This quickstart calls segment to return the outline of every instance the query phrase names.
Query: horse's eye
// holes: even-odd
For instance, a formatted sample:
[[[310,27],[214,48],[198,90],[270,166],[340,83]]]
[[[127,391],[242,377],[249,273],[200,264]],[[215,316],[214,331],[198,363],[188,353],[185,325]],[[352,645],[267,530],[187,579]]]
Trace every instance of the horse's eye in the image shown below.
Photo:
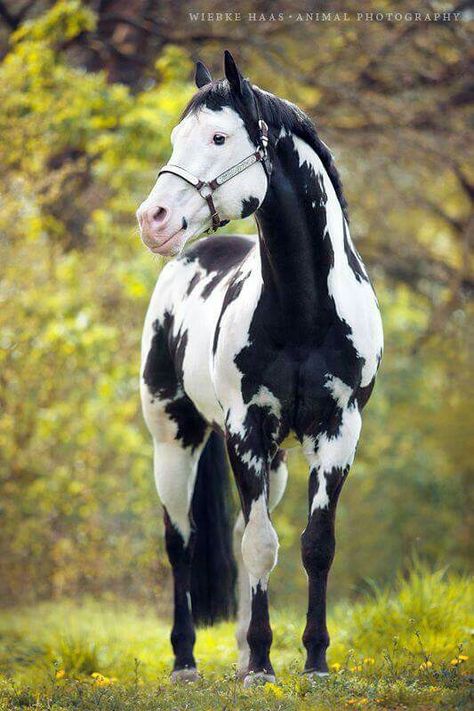
[[[213,141],[215,145],[223,145],[225,142],[225,136],[217,133],[213,137]]]

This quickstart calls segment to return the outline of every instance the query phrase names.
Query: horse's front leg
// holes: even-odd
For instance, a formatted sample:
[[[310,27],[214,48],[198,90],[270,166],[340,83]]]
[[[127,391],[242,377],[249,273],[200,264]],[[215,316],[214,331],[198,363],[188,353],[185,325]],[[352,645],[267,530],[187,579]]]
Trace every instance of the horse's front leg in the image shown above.
[[[234,553],[238,566],[238,619],[236,635],[239,653],[238,674],[244,677],[247,675],[249,660],[249,646],[247,640],[247,634],[250,622],[252,598],[248,572],[242,557],[242,540],[245,528],[245,522],[242,511],[240,511],[234,529]],[[268,506],[270,514],[280,501],[285,491],[288,475],[286,462],[287,456],[283,450],[279,450],[273,459],[270,467]]]
[[[304,672],[323,676],[329,673],[325,654],[330,642],[326,621],[326,602],[327,580],[335,552],[335,518],[338,499],[353,460],[360,430],[360,415],[355,407],[346,410],[342,418],[341,430],[337,438],[329,437],[322,433],[319,437],[305,437],[304,450],[310,466],[308,523],[301,537],[302,561],[308,577],[308,606],[306,626],[303,635],[303,642],[307,652],[307,656]]]
[[[251,592],[251,610],[247,638],[249,649],[249,659],[248,672],[244,680],[244,685],[276,680],[270,658],[270,649],[272,641],[272,633],[270,625],[267,592],[269,575],[277,561],[278,539],[270,519],[268,507],[269,499],[269,475],[271,459],[252,437],[252,447],[238,436],[227,433],[227,443],[229,456],[240,496],[245,525],[241,546],[243,561],[248,573]]]

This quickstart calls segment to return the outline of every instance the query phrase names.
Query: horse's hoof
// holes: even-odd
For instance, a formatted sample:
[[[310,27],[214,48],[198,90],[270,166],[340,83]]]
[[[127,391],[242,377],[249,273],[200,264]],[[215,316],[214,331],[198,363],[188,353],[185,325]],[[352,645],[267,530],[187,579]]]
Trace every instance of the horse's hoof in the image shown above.
[[[200,677],[198,672],[196,668],[186,668],[173,671],[171,675],[171,683],[189,683],[197,681]]]
[[[310,670],[304,670],[302,674],[302,675],[307,677],[311,681],[315,681],[319,679],[323,679],[329,677],[329,672],[324,671]]]
[[[243,683],[244,688],[249,688],[253,686],[261,686],[267,683],[275,683],[276,679],[274,674],[269,674],[265,672],[248,672],[245,677]]]

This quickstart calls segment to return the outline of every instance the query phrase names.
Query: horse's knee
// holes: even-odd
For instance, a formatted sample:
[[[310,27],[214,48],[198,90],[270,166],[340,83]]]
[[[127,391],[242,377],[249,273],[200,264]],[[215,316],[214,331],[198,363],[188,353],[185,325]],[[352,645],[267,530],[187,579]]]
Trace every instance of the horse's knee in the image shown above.
[[[335,538],[332,524],[322,526],[317,524],[320,522],[314,520],[314,513],[301,537],[301,552],[303,565],[308,574],[315,572],[327,570],[331,567],[335,552]]]
[[[257,500],[253,501],[250,512],[249,519],[242,538],[242,552],[244,563],[251,577],[257,581],[267,576],[271,571],[277,562],[278,538],[269,518],[265,497],[263,493]]]

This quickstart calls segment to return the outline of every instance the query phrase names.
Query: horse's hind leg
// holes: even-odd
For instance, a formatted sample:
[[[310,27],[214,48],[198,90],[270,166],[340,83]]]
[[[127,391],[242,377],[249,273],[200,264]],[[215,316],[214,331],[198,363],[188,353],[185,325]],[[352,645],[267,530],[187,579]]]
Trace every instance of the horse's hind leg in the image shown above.
[[[169,350],[169,333],[157,319],[152,327],[146,326],[145,333],[150,332],[150,342],[144,341],[141,392],[143,414],[154,443],[154,473],[157,490],[164,507],[165,537],[166,548],[172,569],[174,585],[174,617],[171,640],[175,658],[172,679],[192,680],[198,677],[193,653],[195,634],[191,606],[191,570],[193,547],[193,536],[190,511],[199,458],[208,437],[207,425],[183,390],[176,375],[176,368]]]
[[[193,680],[197,677],[196,664],[193,653],[195,633],[191,607],[191,569],[193,549],[193,534],[189,515],[199,455],[202,448],[192,453],[176,444],[161,443],[155,442],[154,453],[154,465],[155,479],[159,495],[164,507],[165,539],[166,549],[172,569],[174,588],[174,617],[171,635],[171,641],[175,657],[173,672],[172,679]]]
[[[244,677],[248,670],[250,652],[247,637],[251,614],[251,590],[249,576],[244,564],[241,547],[243,534],[245,529],[245,523],[242,511],[238,515],[234,529],[234,553],[238,567],[238,617],[236,637],[239,652],[238,667],[238,674]],[[286,462],[286,454],[283,450],[279,450],[272,463],[269,475],[269,508],[270,512],[279,504],[286,487],[288,474]]]

